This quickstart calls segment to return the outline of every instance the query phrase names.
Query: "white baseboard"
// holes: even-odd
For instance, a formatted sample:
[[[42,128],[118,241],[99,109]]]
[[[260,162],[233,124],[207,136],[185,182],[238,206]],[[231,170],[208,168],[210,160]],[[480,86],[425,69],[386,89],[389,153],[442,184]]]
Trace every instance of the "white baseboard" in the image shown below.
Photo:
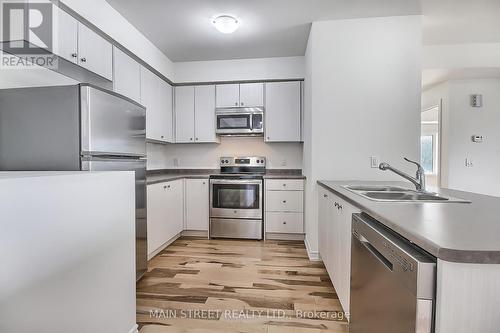
[[[275,233],[267,232],[265,235],[265,239],[268,240],[292,240],[303,241],[305,238],[304,234],[281,233]]]
[[[308,241],[306,237],[304,241],[306,248],[307,252],[309,259],[309,260],[314,261],[321,261],[318,251],[312,251]]]
[[[208,231],[200,230],[183,230],[181,234],[182,236],[191,237],[205,238],[209,238],[209,236]]]
[[[129,331],[128,333],[138,333],[138,326],[136,323]]]
[[[170,239],[162,245],[156,250],[148,255],[148,261],[150,261],[152,259],[167,247],[170,245],[179,238],[181,237],[182,233],[182,232],[178,234]]]

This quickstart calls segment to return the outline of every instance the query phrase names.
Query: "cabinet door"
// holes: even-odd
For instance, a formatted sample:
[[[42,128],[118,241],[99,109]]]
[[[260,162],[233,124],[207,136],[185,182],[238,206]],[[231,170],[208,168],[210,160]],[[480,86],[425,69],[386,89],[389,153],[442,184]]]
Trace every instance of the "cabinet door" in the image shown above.
[[[141,68],[140,64],[115,46],[113,52],[114,65],[113,68],[113,85],[114,91],[140,103],[141,85]]]
[[[58,45],[55,53],[61,57],[67,60],[76,64],[78,63],[78,21],[70,15],[58,7],[54,5],[54,16],[57,21]]]
[[[318,195],[318,223],[319,239],[318,237],[319,251],[320,255],[325,265],[328,259],[329,254],[326,247],[328,243],[327,240],[327,231],[328,209],[328,193],[324,188],[319,188]]]
[[[215,86],[213,85],[195,86],[195,142],[217,142],[215,126],[216,121],[215,118]]]
[[[169,228],[167,223],[168,215],[168,208],[166,204],[167,199],[166,184],[160,184],[147,185],[147,239],[148,255],[150,255],[164,244],[168,240]]]
[[[158,107],[160,126],[160,141],[169,142],[174,142],[173,133],[173,88],[171,85],[159,78],[158,77],[159,83],[158,82],[159,88],[157,97],[158,101]]]
[[[265,141],[270,142],[301,142],[301,82],[277,82],[275,83],[266,83],[266,93],[265,124]]]
[[[209,190],[208,179],[185,179],[185,214],[186,230],[193,230],[208,231],[209,221]]]
[[[240,84],[224,84],[222,85],[216,85],[216,107],[221,108],[238,107],[240,100]]]
[[[172,238],[178,234],[183,230],[184,220],[184,191],[183,186],[185,180],[182,179],[170,182],[169,182],[167,186],[167,200],[166,204],[168,208],[167,218],[168,228],[168,239]]]
[[[240,84],[240,107],[260,107],[264,106],[264,83],[251,83],[249,84]]]
[[[109,80],[112,80],[112,63],[113,59],[112,52],[112,45],[107,41],[82,23],[78,23],[78,45],[79,65]]]
[[[194,134],[195,124],[194,125],[195,117],[195,90],[194,86],[180,86],[175,88],[175,97],[176,131],[176,143],[193,143],[195,138],[195,132]]]
[[[159,120],[161,118],[158,99],[159,84],[160,80],[156,75],[147,69],[141,66],[141,74],[140,78],[141,86],[141,104],[146,107],[146,135],[147,139],[161,141],[161,130],[162,126]]]

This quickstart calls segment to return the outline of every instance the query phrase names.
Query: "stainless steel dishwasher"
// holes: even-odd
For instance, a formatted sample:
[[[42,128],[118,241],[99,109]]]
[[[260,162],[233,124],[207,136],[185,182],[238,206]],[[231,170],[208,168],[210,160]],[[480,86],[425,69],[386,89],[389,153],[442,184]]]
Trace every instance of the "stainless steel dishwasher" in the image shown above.
[[[350,333],[433,333],[435,293],[436,269],[436,259],[429,255],[400,236],[388,230],[378,222],[363,214],[354,214],[352,228],[351,296],[350,311]]]

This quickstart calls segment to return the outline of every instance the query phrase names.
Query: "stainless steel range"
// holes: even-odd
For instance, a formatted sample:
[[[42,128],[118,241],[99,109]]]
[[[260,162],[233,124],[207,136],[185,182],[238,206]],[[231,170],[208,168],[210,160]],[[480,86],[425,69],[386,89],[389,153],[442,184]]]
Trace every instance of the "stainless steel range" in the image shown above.
[[[215,238],[232,238],[255,239],[261,240],[263,237],[263,175],[266,171],[266,157],[221,157],[220,162],[221,174],[210,176],[210,237]]]

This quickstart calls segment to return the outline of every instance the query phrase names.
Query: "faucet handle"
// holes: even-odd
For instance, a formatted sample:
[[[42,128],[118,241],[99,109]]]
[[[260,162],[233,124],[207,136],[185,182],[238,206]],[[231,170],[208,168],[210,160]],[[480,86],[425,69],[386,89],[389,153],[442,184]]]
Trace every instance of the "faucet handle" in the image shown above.
[[[420,163],[419,163],[415,161],[413,161],[405,157],[404,156],[404,160],[408,162],[416,165],[419,171],[423,170],[423,168]]]

